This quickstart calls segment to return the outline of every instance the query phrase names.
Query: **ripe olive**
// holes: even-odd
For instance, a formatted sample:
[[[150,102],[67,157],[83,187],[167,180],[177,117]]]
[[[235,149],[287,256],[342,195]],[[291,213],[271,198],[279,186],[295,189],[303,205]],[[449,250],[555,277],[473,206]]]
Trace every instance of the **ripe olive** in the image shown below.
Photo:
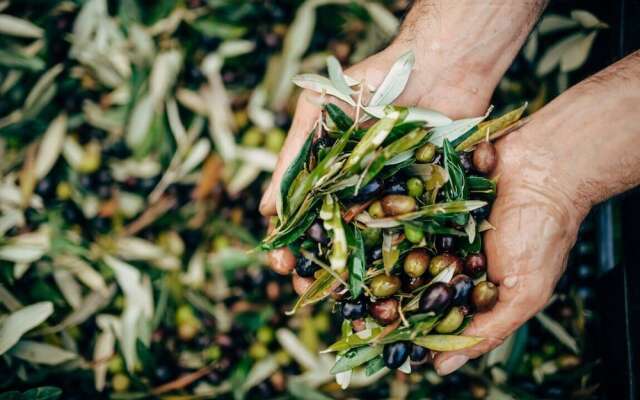
[[[471,214],[476,221],[479,222],[486,219],[489,215],[490,213],[490,209],[489,205],[485,205],[485,206],[476,209],[472,211],[471,210]]]
[[[420,300],[419,307],[420,311],[425,313],[433,311],[437,314],[439,314],[446,310],[451,304],[453,296],[453,288],[442,282],[436,282],[430,286],[424,291]]]
[[[490,174],[494,170],[497,163],[497,153],[495,147],[492,143],[488,142],[482,142],[477,145],[473,154],[473,164],[476,170],[484,174]]]
[[[416,244],[420,243],[424,237],[424,233],[421,228],[409,224],[405,224],[404,229],[404,234],[406,239],[410,242]]]
[[[436,151],[436,147],[432,143],[428,143],[416,150],[415,156],[417,161],[421,163],[426,163],[430,162],[434,159]]]
[[[414,198],[410,196],[404,195],[390,194],[382,198],[381,203],[382,208],[385,214],[389,216],[394,216],[408,213],[414,211],[416,208],[416,202]]]
[[[410,359],[413,364],[420,365],[426,363],[431,360],[431,354],[430,350],[424,347],[418,345],[414,343],[411,348]]]
[[[345,301],[342,306],[342,313],[344,318],[350,320],[355,320],[360,319],[365,317],[367,312],[367,304],[365,300],[361,297],[355,300]]]
[[[473,167],[472,161],[472,157],[471,153],[467,152],[461,152],[460,154],[459,152],[460,163],[465,173],[470,173]]]
[[[407,187],[408,195],[414,197],[418,197],[422,195],[424,191],[424,185],[421,179],[417,177],[413,177],[407,180]]]
[[[404,291],[409,293],[426,284],[427,280],[425,279],[425,275],[418,277],[413,277],[406,275],[402,275],[402,287]]]
[[[480,253],[474,253],[476,254],[471,254],[466,257],[464,269],[465,273],[475,278],[476,278],[483,274],[486,270],[486,258],[484,254]]]
[[[381,325],[386,325],[391,323],[395,321],[399,318],[399,312],[398,307],[399,303],[397,299],[391,298],[377,300],[369,305],[369,311],[370,315]]]
[[[354,332],[358,332],[362,331],[366,329],[366,321],[362,318],[360,319],[358,319],[352,320],[352,327],[354,331]]]
[[[418,277],[423,275],[429,266],[430,261],[430,257],[425,249],[414,249],[409,252],[405,258],[403,266],[406,274],[412,277]]]
[[[435,328],[436,332],[441,333],[451,333],[457,330],[461,325],[464,319],[464,315],[458,307],[452,307],[447,314],[438,324]]]
[[[296,271],[299,276],[307,278],[313,276],[315,272],[319,267],[315,264],[309,259],[305,257],[301,256],[297,260],[295,268]]]
[[[322,222],[316,221],[309,227],[306,233],[308,237],[312,239],[316,242],[323,244],[327,244],[329,240],[328,236],[322,225]]]
[[[410,348],[412,343],[408,342],[401,341],[399,342],[391,343],[384,346],[383,353],[383,359],[385,366],[391,369],[396,369],[400,367],[406,361],[409,356]]]
[[[498,299],[498,289],[492,282],[484,281],[477,284],[474,288],[471,295],[472,302],[475,308],[480,312],[487,311],[491,309],[496,303]]]
[[[473,281],[468,275],[460,274],[453,277],[449,284],[454,290],[453,297],[453,305],[459,306],[464,305],[468,303],[469,297],[474,286]]]
[[[295,273],[293,273],[292,283],[294,291],[300,296],[304,294],[313,283],[316,280],[312,277],[302,277]]]
[[[367,201],[374,197],[380,192],[382,188],[382,184],[380,180],[374,179],[366,185],[362,187],[358,190],[358,194],[350,198],[349,200],[356,203],[363,202]]]
[[[381,204],[380,201],[375,201],[369,206],[368,211],[369,213],[372,218],[383,218],[385,215]]]
[[[396,293],[400,289],[401,283],[400,278],[396,276],[392,275],[381,274],[374,277],[371,281],[370,285],[371,291],[375,297],[382,298],[388,297]]]
[[[451,236],[438,236],[436,239],[436,247],[439,252],[448,252],[452,250],[454,246],[455,242],[454,238]]]
[[[384,187],[383,193],[386,195],[393,194],[403,194],[403,195],[407,194],[407,190],[406,183],[402,181],[395,177],[392,177],[385,182]]]
[[[435,257],[431,259],[429,266],[429,273],[433,276],[435,276],[451,265],[455,266],[454,275],[463,272],[463,264],[462,260],[458,257],[448,253],[444,253]]]

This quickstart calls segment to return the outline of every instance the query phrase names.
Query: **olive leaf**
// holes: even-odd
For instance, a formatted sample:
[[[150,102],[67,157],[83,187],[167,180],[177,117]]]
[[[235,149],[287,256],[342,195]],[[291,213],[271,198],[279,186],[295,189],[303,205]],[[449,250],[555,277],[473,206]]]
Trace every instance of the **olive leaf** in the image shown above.
[[[34,71],[40,71],[46,67],[46,63],[41,58],[24,54],[20,52],[10,49],[0,49],[0,66],[12,69],[18,69]]]
[[[314,222],[318,214],[318,209],[312,209],[300,215],[301,219],[297,220],[291,224],[290,229],[279,231],[267,240],[263,241],[260,247],[262,250],[267,251],[286,246],[298,240],[303,234]]]
[[[332,235],[332,246],[328,257],[331,265],[331,268],[335,270],[341,270],[345,268],[348,254],[347,241],[345,230],[342,223],[341,215],[339,205],[336,199],[331,194],[326,194],[324,200],[320,213],[320,217],[324,222],[325,227]]]
[[[473,131],[461,138],[457,141],[453,141],[456,151],[466,151],[472,148],[477,144],[488,139],[490,140],[494,140],[510,132],[509,128],[521,118],[528,105],[529,104],[525,103],[523,105],[497,118],[480,123],[475,131]]]
[[[461,165],[460,158],[449,141],[446,138],[443,142],[444,166],[449,178],[447,184],[445,185],[447,198],[450,201],[468,199],[469,189],[467,186],[464,171]]]
[[[329,372],[333,375],[350,370],[359,366],[380,355],[383,349],[382,346],[364,346],[362,347],[354,348],[349,350],[340,356]]]
[[[491,197],[496,196],[496,181],[480,176],[470,176],[466,177],[470,193],[477,193],[487,195]]]
[[[425,206],[416,211],[398,216],[374,219],[363,217],[357,219],[364,224],[368,227],[373,228],[387,228],[401,226],[404,222],[422,218],[426,218],[438,216],[467,213],[488,204],[484,201],[476,200],[467,200],[465,201],[454,201],[434,204]]]
[[[593,31],[578,42],[572,45],[562,56],[560,62],[560,70],[563,72],[571,72],[581,67],[586,62],[593,44],[598,33],[598,31]]]
[[[288,210],[286,202],[287,202],[287,196],[291,188],[294,181],[302,171],[307,160],[312,146],[313,138],[312,132],[310,132],[301,148],[296,156],[289,165],[282,176],[280,187],[276,194],[276,205],[278,217],[282,220],[286,220],[287,216],[284,212],[284,210]]]
[[[584,39],[588,35],[582,32],[577,32],[559,41],[547,50],[538,63],[536,70],[536,75],[541,77],[551,72],[558,67],[565,53],[572,47]]]
[[[292,315],[300,308],[320,301],[329,296],[332,290],[336,280],[328,271],[322,270],[319,275],[310,287],[306,291],[303,295],[299,297],[292,310],[288,311],[286,315]]]
[[[53,312],[53,303],[48,301],[33,304],[22,308],[12,313],[0,323],[0,356],[13,347],[26,332],[34,328],[46,320]]]
[[[450,124],[452,120],[438,111],[416,107],[408,107],[408,112],[405,121],[408,122],[421,122],[430,127],[444,126]],[[380,105],[382,106],[376,106],[362,107],[366,113],[379,119],[384,117],[384,110],[386,106]]]
[[[343,71],[339,61],[335,58],[337,57],[331,55],[327,57],[326,63],[330,80],[333,83],[334,87],[345,95],[350,97],[353,92],[350,88],[345,79]]]
[[[542,17],[537,27],[538,32],[543,35],[552,33],[564,30],[575,28],[579,26],[579,22],[577,20],[563,16],[555,14],[550,14]]]
[[[29,340],[21,340],[8,352],[13,356],[32,363],[47,365],[54,365],[69,361],[78,357],[76,353],[45,343],[42,343]]]
[[[370,376],[385,368],[385,366],[384,361],[382,356],[378,356],[370,360],[365,367],[365,372],[366,376]]]
[[[415,57],[412,51],[409,51],[404,54],[394,63],[382,82],[378,87],[368,104],[369,107],[373,106],[386,105],[390,104],[403,92],[408,81],[415,62]]]
[[[382,252],[383,264],[385,272],[389,274],[395,265],[398,261],[400,256],[400,252],[397,245],[394,244],[395,235],[391,232],[387,230],[383,231]]]
[[[484,116],[457,120],[447,125],[436,127],[432,129],[432,134],[430,137],[429,142],[439,147],[443,147],[443,141],[446,139],[453,143],[458,138],[471,130],[481,122],[489,115],[491,108],[487,112]]]
[[[345,131],[352,127],[354,123],[353,119],[346,114],[341,108],[336,105],[332,103],[328,103],[324,105],[324,109],[327,113],[329,117],[340,131]]]
[[[476,345],[484,340],[483,338],[457,335],[428,335],[426,336],[416,337],[412,342],[416,344],[434,351],[456,351],[468,348]]]
[[[357,298],[361,294],[364,284],[364,280],[366,273],[366,257],[362,235],[359,229],[352,225],[347,225],[345,228],[350,251],[350,256],[348,260],[349,282],[349,289],[353,298]]]
[[[315,74],[300,74],[293,78],[293,83],[302,88],[311,90],[321,94],[324,93],[331,95],[341,100],[354,107],[356,106],[355,101],[350,96],[345,94],[337,88],[334,85],[328,78]]]

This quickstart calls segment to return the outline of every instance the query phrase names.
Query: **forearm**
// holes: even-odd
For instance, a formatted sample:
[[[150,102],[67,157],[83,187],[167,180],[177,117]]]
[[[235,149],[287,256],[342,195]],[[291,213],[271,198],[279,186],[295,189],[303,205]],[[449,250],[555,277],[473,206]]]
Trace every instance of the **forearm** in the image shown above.
[[[400,52],[410,47],[416,54],[416,74],[422,80],[421,84],[426,88],[443,87],[442,92],[424,93],[423,96],[436,97],[449,97],[463,103],[470,97],[483,96],[488,101],[499,81],[517,54],[547,3],[546,0],[517,1],[505,0],[482,1],[474,0],[417,0],[407,15],[397,38],[391,47],[395,47]],[[445,89],[456,88],[453,92]]]

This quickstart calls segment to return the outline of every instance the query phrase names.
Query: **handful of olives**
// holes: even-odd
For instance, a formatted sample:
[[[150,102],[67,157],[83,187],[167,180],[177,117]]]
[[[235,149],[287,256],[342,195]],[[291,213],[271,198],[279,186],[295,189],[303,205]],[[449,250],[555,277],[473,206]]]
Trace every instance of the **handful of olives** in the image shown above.
[[[367,374],[373,374],[385,367],[408,372],[429,360],[433,351],[452,351],[475,345],[483,338],[459,336],[475,313],[489,311],[498,301],[498,287],[486,280],[487,260],[483,252],[482,233],[492,226],[487,220],[496,192],[496,184],[490,177],[496,167],[498,154],[490,140],[501,135],[522,116],[523,107],[484,123],[484,117],[454,122],[436,111],[386,106],[379,113],[357,104],[366,114],[379,120],[366,129],[336,105],[325,104],[322,128],[309,138],[283,177],[278,200],[278,222],[274,231],[262,241],[262,248],[296,260],[289,263],[293,272],[294,289],[300,296],[292,311],[330,297],[335,300],[343,318],[342,335],[328,350],[337,352],[337,361],[332,371],[343,386],[349,371],[364,364]],[[385,81],[395,79],[393,67]]]

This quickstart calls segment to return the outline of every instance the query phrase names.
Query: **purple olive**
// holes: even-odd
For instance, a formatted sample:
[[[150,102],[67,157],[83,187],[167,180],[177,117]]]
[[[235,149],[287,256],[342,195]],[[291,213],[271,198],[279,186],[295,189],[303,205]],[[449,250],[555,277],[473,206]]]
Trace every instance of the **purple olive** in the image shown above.
[[[309,259],[305,257],[301,256],[296,260],[296,264],[295,269],[298,275],[306,278],[313,277],[315,273],[319,267],[315,264]]]
[[[385,366],[391,369],[396,369],[400,367],[406,361],[409,356],[411,343],[409,342],[400,341],[400,342],[391,343],[384,346],[383,353],[383,359]]]
[[[487,267],[486,258],[484,254],[480,253],[476,253],[468,255],[465,261],[464,269],[465,273],[473,277],[478,277],[486,271]]]
[[[369,200],[373,198],[381,191],[382,187],[382,183],[378,180],[374,179],[365,186],[360,188],[357,195],[350,198],[349,201],[357,203],[364,202]]]
[[[416,289],[424,285],[427,281],[424,276],[417,277],[413,277],[403,274],[402,277],[402,287],[404,291],[408,293],[412,292]]]
[[[497,302],[498,298],[498,290],[497,286],[492,283],[488,281],[484,281],[479,283],[474,288],[471,295],[471,299],[473,304],[477,311],[482,312],[492,309]]]
[[[433,311],[437,314],[443,313],[451,304],[453,297],[453,288],[442,282],[436,282],[427,288],[422,295],[419,305],[420,311],[424,313]]]
[[[329,240],[328,236],[322,225],[320,221],[315,221],[309,228],[306,233],[308,237],[312,239],[316,242],[323,244],[327,244]]]
[[[455,242],[454,238],[451,236],[438,236],[436,239],[436,247],[439,252],[448,252],[452,250],[454,246]]]
[[[399,303],[397,299],[392,298],[388,298],[375,301],[369,305],[369,313],[379,324],[383,325],[387,325],[395,321],[399,318],[399,312],[398,307]]]
[[[410,357],[411,363],[417,365],[421,365],[426,363],[431,360],[431,354],[430,350],[424,347],[418,345],[414,343],[411,350]]]
[[[456,276],[451,280],[449,284],[453,289],[453,297],[452,304],[456,306],[460,306],[468,303],[470,295],[473,289],[474,285],[473,281],[470,277],[466,275],[461,274]]]

